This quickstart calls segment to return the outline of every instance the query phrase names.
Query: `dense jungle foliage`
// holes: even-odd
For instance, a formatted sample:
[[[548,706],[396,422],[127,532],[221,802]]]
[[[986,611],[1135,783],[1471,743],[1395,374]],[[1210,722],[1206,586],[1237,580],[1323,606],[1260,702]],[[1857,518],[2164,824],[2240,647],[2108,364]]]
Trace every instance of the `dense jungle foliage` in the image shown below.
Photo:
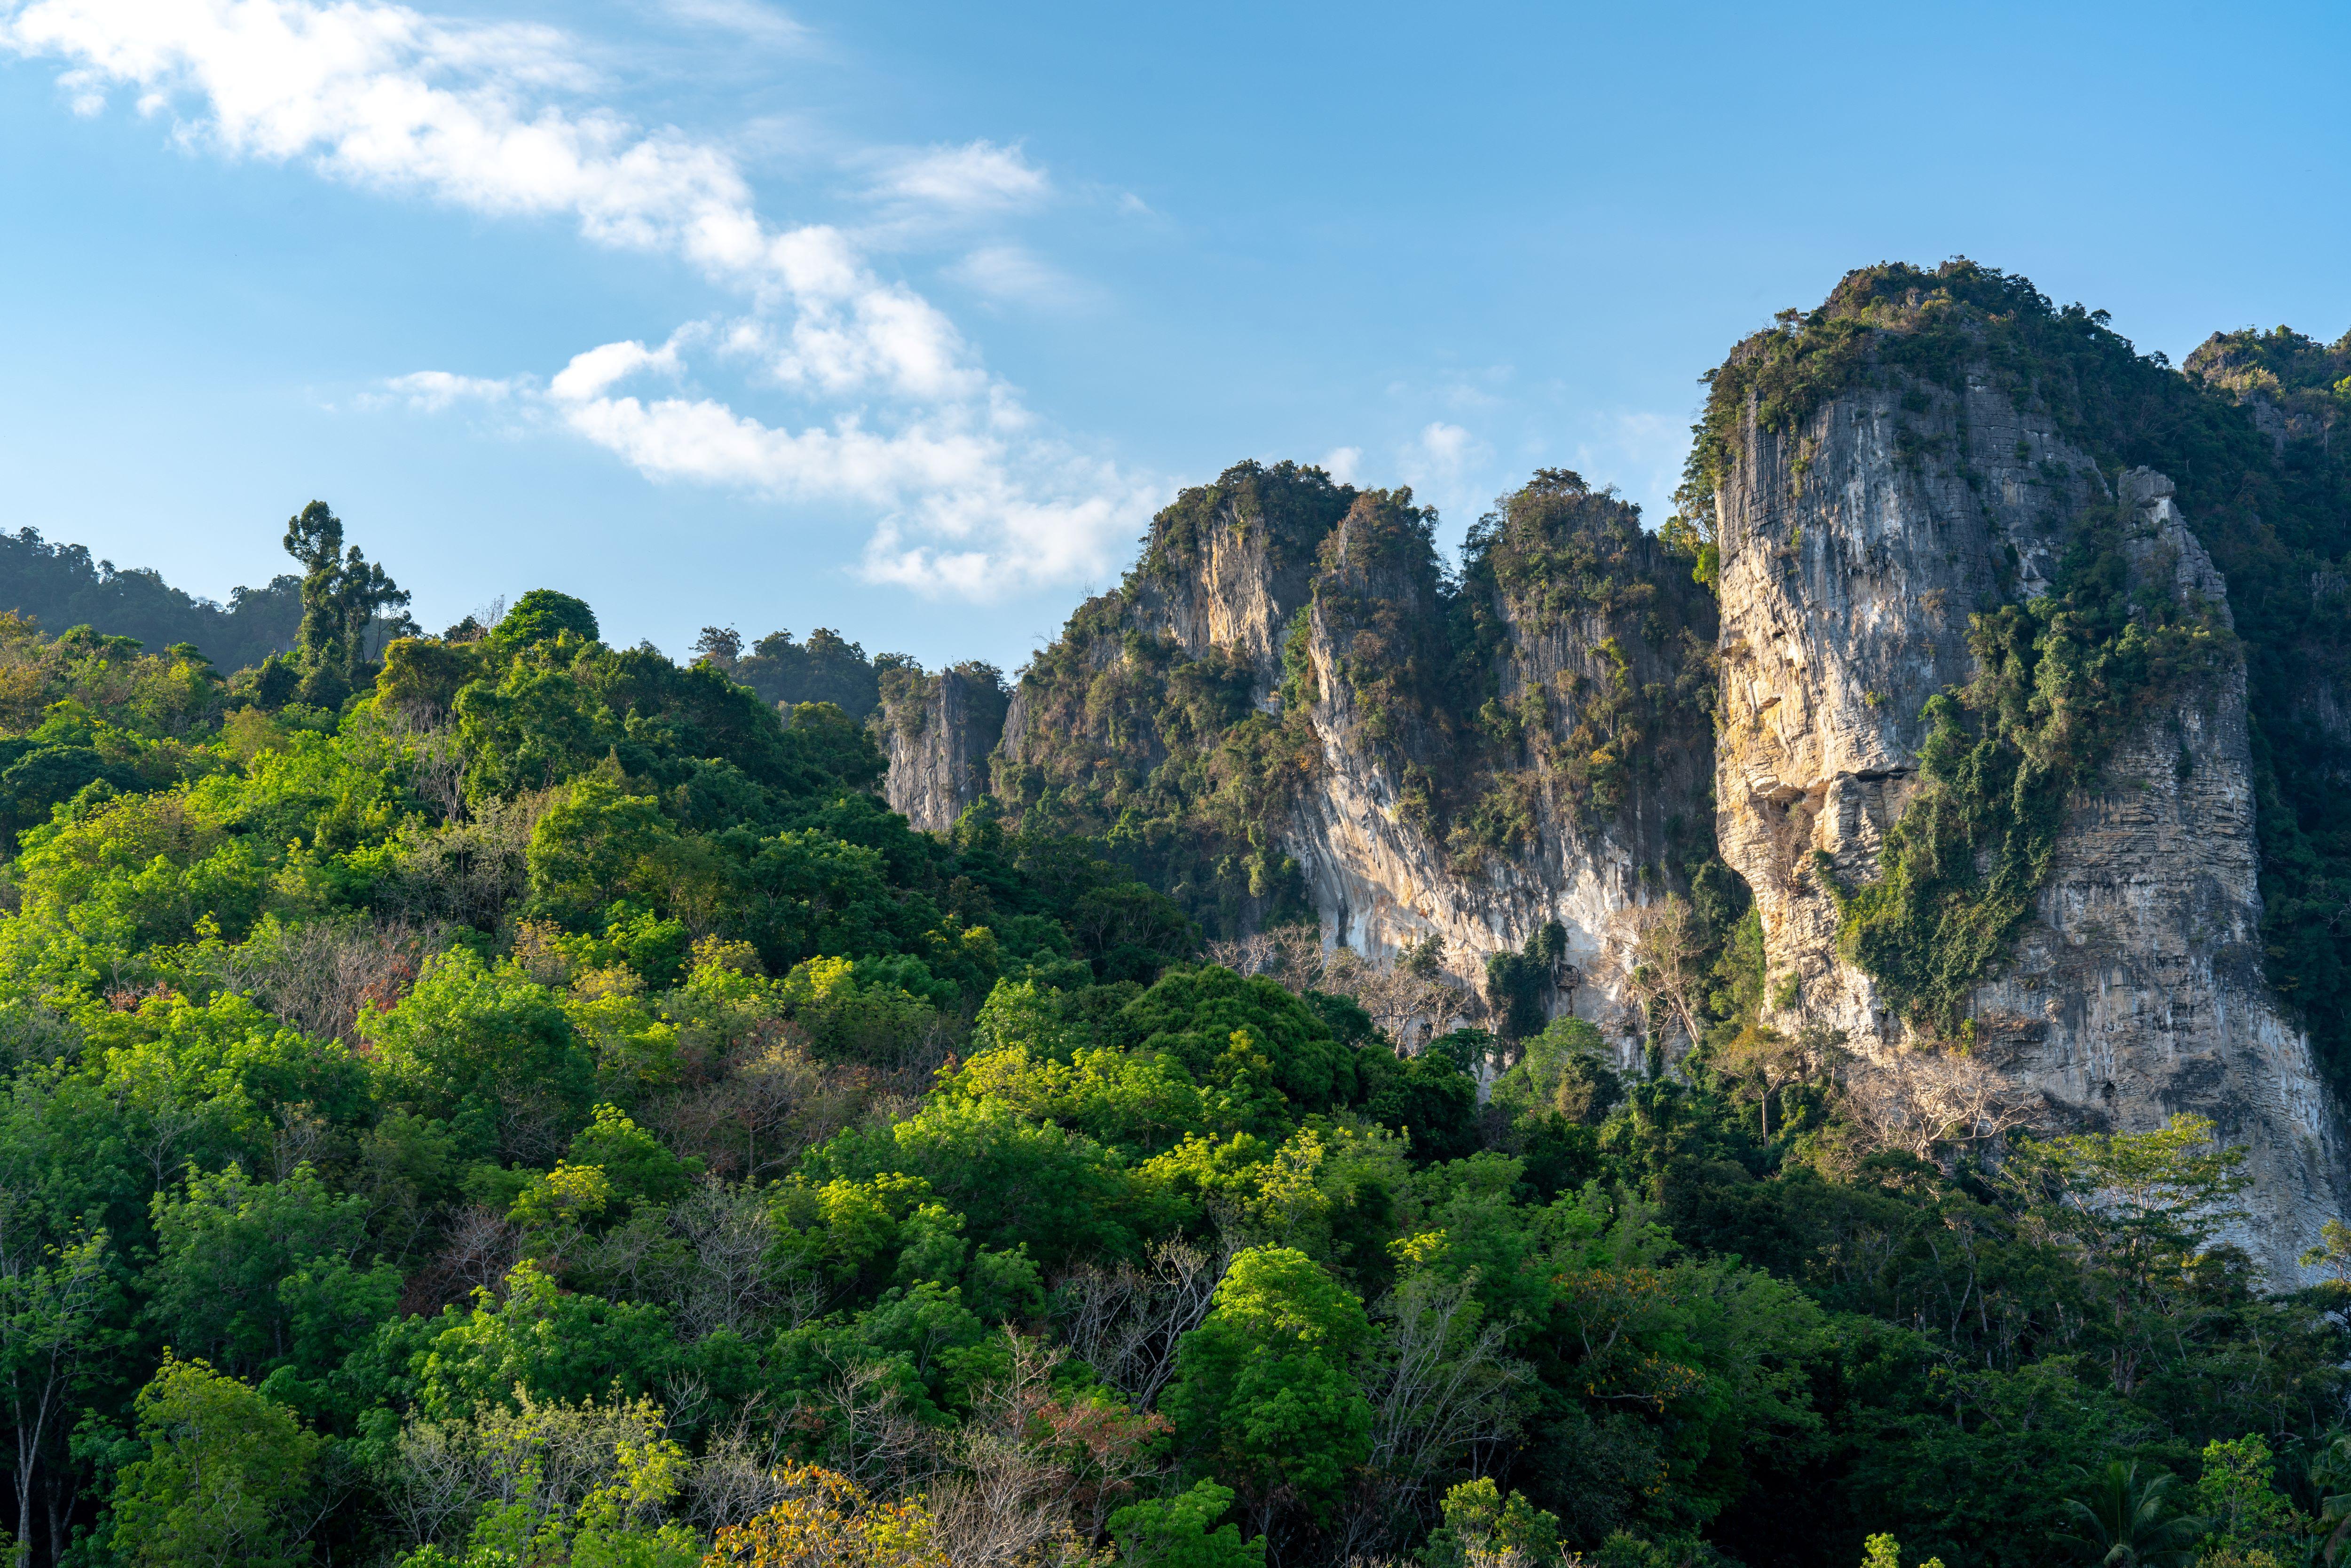
[[[542,590],[459,638],[404,638],[370,663],[348,633],[398,588],[353,549],[328,558],[323,506],[288,530],[309,559],[293,655],[225,677],[193,648],[0,623],[9,853],[0,881],[0,1464],[16,1565],[385,1563],[410,1568],[679,1568],[697,1563],[1187,1568],[1325,1563],[1698,1564],[2300,1563],[2351,1511],[2345,1410],[2351,1230],[2330,1235],[2338,1284],[2273,1295],[2216,1235],[2242,1185],[2206,1126],[2018,1145],[1994,1173],[1961,1130],[1904,1153],[1868,1144],[1832,1093],[1725,1049],[1663,1075],[1620,1074],[1589,1025],[1562,1019],[1502,1050],[1469,1029],[1401,1058],[1348,998],[1199,963],[1199,927],[1086,840],[970,815],[951,836],[917,835],[879,801],[872,734],[836,706],[773,706],[720,666],[607,645],[587,604]],[[1749,922],[1699,986],[1703,1030],[1735,1045],[1760,985]],[[1515,572],[1499,539],[1474,570]]]
[[[2284,328],[2214,336],[2178,371],[2160,354],[2139,355],[2102,312],[2053,305],[2026,280],[1961,259],[1930,271],[1890,263],[1851,273],[1818,310],[1783,312],[1778,326],[1740,344],[1710,382],[1674,530],[1704,552],[1713,496],[1751,415],[1761,427],[1791,434],[1836,392],[1863,382],[1955,393],[1981,376],[2095,459],[2109,494],[2120,470],[2145,464],[2172,478],[2184,516],[2227,580],[2229,611],[2248,666],[2262,853],[2267,976],[2309,1030],[2332,1078],[2351,1085],[2351,925],[2338,918],[2351,893],[2351,740],[2330,706],[2351,664],[2351,445],[2337,429],[2351,412],[2351,333],[2329,349]],[[1885,883],[1845,901],[1848,948],[1923,1020],[1956,1031],[1968,988],[1997,965],[2039,884],[2066,797],[2094,788],[2117,727],[2226,655],[2229,634],[2207,610],[2129,579],[2109,508],[2093,505],[2079,519],[2053,594],[1977,617],[1971,637],[1983,674],[1971,686],[1929,704],[1924,793],[1888,845]]]

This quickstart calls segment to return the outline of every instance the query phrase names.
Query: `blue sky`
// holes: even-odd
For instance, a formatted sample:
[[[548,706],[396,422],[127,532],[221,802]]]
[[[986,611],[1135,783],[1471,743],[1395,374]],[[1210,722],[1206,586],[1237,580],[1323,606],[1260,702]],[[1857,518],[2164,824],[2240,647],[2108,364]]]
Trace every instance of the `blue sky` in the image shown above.
[[[1153,508],[1241,456],[1327,461],[1362,484],[1412,483],[1452,536],[1532,467],[1563,464],[1621,487],[1661,520],[1707,366],[1782,306],[1814,304],[1849,267],[1964,253],[2112,312],[2118,329],[2178,359],[2212,329],[2283,322],[2330,340],[2351,327],[2351,7],[2323,5],[1834,6],[804,5],[716,0],[391,6],[373,0],[0,0],[0,299],[9,373],[0,380],[0,517],[215,596],[280,571],[283,518],[319,496],[412,591],[429,627],[542,584],[587,597],[611,638],[684,650],[699,626],[839,628],[871,649],[1019,664],[1086,591],[1115,581]]]

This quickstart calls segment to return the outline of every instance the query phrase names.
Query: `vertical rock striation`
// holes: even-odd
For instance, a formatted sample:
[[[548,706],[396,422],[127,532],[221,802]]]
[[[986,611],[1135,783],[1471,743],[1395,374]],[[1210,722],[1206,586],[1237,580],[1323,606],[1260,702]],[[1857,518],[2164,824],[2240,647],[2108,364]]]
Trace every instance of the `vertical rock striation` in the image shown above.
[[[1135,573],[1118,592],[1090,602],[1021,680],[995,763],[997,793],[1027,819],[1098,831],[1141,858],[1215,930],[1311,911],[1330,939],[1378,960],[1437,936],[1454,972],[1475,985],[1489,955],[1520,949],[1553,921],[1568,936],[1550,1000],[1622,1027],[1619,984],[1629,913],[1667,891],[1677,834],[1705,838],[1712,601],[1639,523],[1636,509],[1565,473],[1539,476],[1478,534],[1459,583],[1439,569],[1428,515],[1405,492],[1356,492],[1243,467],[1162,514]]]
[[[1447,596],[1425,536],[1394,503],[1365,497],[1324,544],[1309,620],[1312,727],[1322,768],[1296,802],[1289,842],[1333,938],[1375,957],[1436,936],[1470,968],[1557,922],[1568,938],[1557,1000],[1632,1040],[1621,984],[1633,913],[1667,892],[1681,834],[1705,831],[1712,605],[1682,561],[1640,528],[1636,508],[1553,472],[1511,497],[1472,539],[1461,583]]]
[[[1724,858],[1748,881],[1761,909],[1776,1025],[1792,1033],[1817,1025],[1882,1061],[1932,1044],[1838,948],[1839,911],[1822,871],[1851,887],[1876,880],[1885,835],[1917,791],[1925,700],[1975,675],[1966,634],[1970,614],[2047,591],[2061,557],[2089,507],[2116,506],[2131,580],[2210,601],[2226,623],[2226,586],[2160,474],[2136,468],[2112,486],[2046,413],[2023,411],[1987,372],[1948,389],[1891,372],[1834,395],[1792,429],[1767,428],[1751,402],[1715,495],[1721,567],[1721,717],[1717,760],[1718,832]],[[2072,800],[2033,914],[2008,961],[1984,978],[1969,1000],[1978,1054],[2041,1098],[2049,1121],[2130,1131],[2158,1127],[2175,1112],[2206,1114],[2248,1149],[2257,1199],[2246,1239],[2271,1271],[2286,1277],[2343,1194],[2341,1146],[2306,1038],[2281,1012],[2262,970],[2260,867],[2242,657],[2233,651],[2219,675],[2191,682],[2136,721],[2095,783]]]
[[[914,668],[892,669],[883,674],[881,704],[872,720],[889,760],[883,793],[893,810],[902,812],[919,831],[945,831],[987,789],[989,758],[1005,729],[1008,699],[1000,674],[991,665],[970,661],[930,674]]]

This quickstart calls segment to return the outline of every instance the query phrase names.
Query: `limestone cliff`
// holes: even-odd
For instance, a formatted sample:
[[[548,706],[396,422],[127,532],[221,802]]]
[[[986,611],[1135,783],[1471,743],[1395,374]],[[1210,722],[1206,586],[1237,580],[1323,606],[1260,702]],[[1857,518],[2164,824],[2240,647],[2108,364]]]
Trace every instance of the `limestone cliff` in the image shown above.
[[[1618,986],[1629,914],[1674,886],[1676,855],[1704,839],[1713,604],[1623,503],[1565,473],[1540,476],[1476,534],[1458,584],[1439,570],[1427,515],[1404,492],[1351,492],[1309,472],[1242,467],[1163,514],[1130,581],[1085,607],[1019,683],[995,765],[997,793],[1025,820],[1101,831],[1218,933],[1311,911],[1330,938],[1377,960],[1438,936],[1448,968],[1476,988],[1489,955],[1520,949],[1553,921],[1566,933],[1546,1002],[1625,1025]]]
[[[1626,503],[1564,471],[1541,471],[1469,530],[1457,571],[1438,563],[1432,518],[1405,491],[1357,491],[1309,466],[1242,463],[1161,513],[1128,580],[1083,606],[1013,692],[987,786],[1017,826],[1091,836],[1220,938],[1303,917],[1374,961],[1432,951],[1471,987],[1524,967],[1538,934],[1565,934],[1540,1003],[1602,1022],[1628,1061],[1672,1009],[1631,1007],[1633,941],[1683,894],[1697,912],[1669,1048],[1700,1033],[1726,1051],[1789,1040],[1822,1073],[1842,1044],[1890,1076],[1949,1070],[2042,1126],[2144,1130],[2196,1112],[2248,1151],[2255,1219],[2243,1237],[2278,1278],[2351,1190],[2333,1083],[2351,1077],[2351,454],[2338,438],[2351,352],[2280,331],[2215,338],[2179,372],[2079,306],[2058,308],[2022,280],[1959,259],[1931,272],[1889,264],[1851,274],[1827,303],[1741,345],[1714,376],[1679,517],[1653,536]],[[939,821],[971,787],[893,746],[893,790]],[[1960,791],[1959,757],[1991,758]]]
[[[1567,935],[1558,998],[1632,1041],[1621,984],[1633,913],[1670,889],[1684,832],[1704,833],[1711,604],[1626,505],[1564,473],[1545,473],[1471,537],[1460,583],[1449,604],[1424,538],[1395,507],[1366,497],[1324,543],[1308,625],[1318,778],[1295,801],[1289,842],[1333,938],[1377,958],[1435,935],[1470,968],[1556,922]]]
[[[2162,475],[2140,466],[2109,480],[2047,405],[2021,406],[2013,383],[1978,364],[1940,385],[1885,367],[1847,385],[1801,419],[1775,427],[1750,395],[1715,489],[1722,618],[1717,825],[1723,855],[1752,889],[1761,914],[1771,997],[1766,1019],[1792,1035],[1813,1026],[1882,1061],[1936,1045],[1936,1030],[1896,1007],[1840,946],[1835,883],[1860,887],[1879,877],[1884,837],[1917,792],[1927,698],[1974,677],[1969,615],[2045,593],[2093,509],[2114,507],[2133,591],[2210,604],[2226,627],[2228,589]],[[2186,682],[2134,718],[2092,785],[2072,798],[2030,921],[1966,1000],[1977,1055],[2041,1098],[2045,1122],[2140,1131],[2183,1111],[2212,1116],[2226,1137],[2248,1145],[2257,1198],[2248,1239],[2272,1271],[2285,1275],[2344,1194],[2342,1146],[2306,1035],[2283,1013],[2262,968],[2261,869],[2242,654],[2232,646],[2216,674]]]
[[[881,704],[871,721],[889,759],[883,791],[891,808],[904,814],[917,831],[944,831],[986,790],[988,759],[1004,730],[1008,698],[1000,674],[992,665],[968,662],[932,674],[904,667],[885,671],[881,681]]]

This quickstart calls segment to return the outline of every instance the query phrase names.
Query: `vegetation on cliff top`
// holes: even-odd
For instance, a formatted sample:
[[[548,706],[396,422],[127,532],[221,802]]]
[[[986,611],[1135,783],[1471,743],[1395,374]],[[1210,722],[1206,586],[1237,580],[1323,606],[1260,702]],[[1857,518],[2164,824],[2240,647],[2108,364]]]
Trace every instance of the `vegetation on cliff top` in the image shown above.
[[[1165,893],[1214,936],[1228,936],[1305,914],[1302,883],[1277,841],[1300,783],[1319,765],[1303,711],[1294,701],[1277,714],[1256,706],[1257,673],[1244,658],[1219,648],[1194,659],[1176,637],[1155,629],[1142,607],[1182,590],[1216,529],[1259,530],[1271,571],[1300,571],[1358,496],[1310,465],[1241,464],[1227,470],[1214,485],[1187,488],[1156,517],[1137,564],[1119,589],[1086,602],[1020,675],[1019,696],[1027,716],[1019,756],[999,755],[994,763],[994,800],[1031,831],[1081,834],[1103,843],[1113,859]]]
[[[999,668],[984,661],[967,660],[930,673],[912,660],[886,654],[877,664],[880,700],[870,723],[886,736],[885,725],[910,737],[925,733],[933,706],[946,684],[953,682],[962,704],[968,736],[984,738],[990,748],[1000,732],[1011,695]]]
[[[1543,470],[1470,530],[1458,575],[1437,558],[1432,514],[1405,491],[1356,493],[1309,467],[1245,464],[1184,495],[1161,517],[1128,583],[1083,608],[1021,677],[1028,716],[1017,756],[998,760],[996,793],[1022,820],[1092,835],[1220,936],[1303,914],[1302,890],[1279,847],[1298,789],[1322,764],[1305,709],[1336,682],[1357,737],[1395,773],[1405,815],[1465,876],[1532,848],[1543,791],[1563,818],[1591,831],[1614,819],[1634,790],[1674,772],[1699,775],[1711,680],[1712,602],[1640,526],[1636,507],[1563,470]],[[1166,599],[1186,593],[1218,528],[1243,543],[1263,529],[1268,580],[1291,586],[1277,703],[1262,706],[1259,671],[1222,649],[1194,659],[1171,637],[1152,632]],[[1553,670],[1534,649],[1562,629],[1573,630],[1566,664]],[[1318,624],[1331,652],[1330,668],[1318,670],[1310,651]]]
[[[2141,464],[2170,476],[2188,522],[2226,578],[2231,614],[2247,662],[2262,849],[2267,977],[2310,1030],[2329,1075],[2351,1084],[2351,925],[2337,918],[2351,895],[2351,749],[2325,696],[2351,675],[2351,445],[2335,434],[2351,407],[2351,334],[2330,349],[2285,329],[2215,336],[2179,371],[2114,331],[2105,312],[2053,305],[2026,280],[1959,259],[1930,271],[1890,263],[1851,273],[1818,310],[1783,312],[1777,327],[1743,341],[1714,373],[1677,504],[1690,549],[1709,544],[1713,497],[1752,415],[1761,428],[1792,434],[1830,397],[1867,380],[1960,392],[1970,372],[1985,375],[2095,459],[2107,477]],[[2046,863],[2047,813],[2096,780],[2096,750],[2048,741],[2079,730],[2065,710],[2094,702],[2111,714],[2147,710],[2160,681],[2192,678],[2210,663],[2164,651],[2168,640],[2193,632],[2194,611],[2144,593],[2137,617],[2113,613],[2116,561],[2096,511],[2085,516],[2055,605],[2001,608],[1973,625],[1985,680],[1929,714],[1930,788],[1888,845],[1886,888],[1847,906],[1854,954],[1925,1016],[1949,1017],[1970,983],[1996,967]],[[1971,875],[1960,844],[1991,852],[1989,871]],[[2011,775],[2028,789],[2004,806],[1992,798]],[[2027,671],[2053,684],[2017,706]]]
[[[705,627],[693,648],[695,656],[757,693],[766,702],[789,708],[810,703],[831,703],[852,719],[866,719],[882,701],[883,683],[892,671],[919,670],[908,656],[886,653],[868,658],[862,644],[845,640],[834,630],[820,627],[800,643],[788,631],[771,632],[746,648],[740,634],[731,627]]]

